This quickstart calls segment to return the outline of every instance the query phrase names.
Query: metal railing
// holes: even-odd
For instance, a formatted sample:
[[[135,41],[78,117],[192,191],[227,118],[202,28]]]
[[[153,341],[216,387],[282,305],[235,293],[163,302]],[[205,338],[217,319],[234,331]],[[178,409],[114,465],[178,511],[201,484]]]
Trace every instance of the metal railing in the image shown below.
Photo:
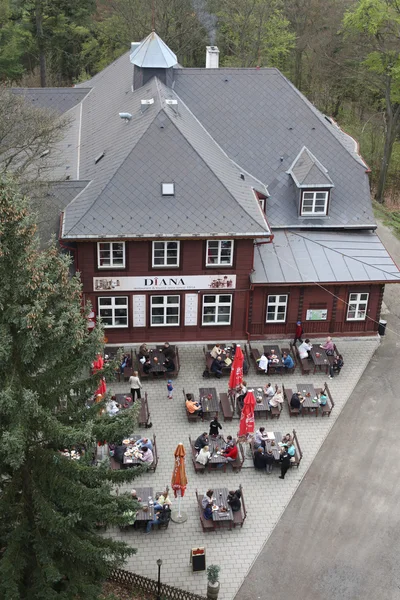
[[[113,569],[108,579],[109,581],[117,583],[125,587],[132,587],[156,596],[158,589],[158,582],[149,578],[127,571],[119,569]],[[202,596],[165,584],[161,583],[160,591],[162,600],[207,600],[206,597]]]

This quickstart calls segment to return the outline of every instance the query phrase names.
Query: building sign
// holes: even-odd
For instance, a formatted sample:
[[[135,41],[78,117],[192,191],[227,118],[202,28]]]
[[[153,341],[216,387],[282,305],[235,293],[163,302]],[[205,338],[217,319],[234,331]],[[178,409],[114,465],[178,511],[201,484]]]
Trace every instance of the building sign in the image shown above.
[[[201,290],[207,289],[218,290],[235,289],[236,285],[236,275],[213,275],[189,276],[161,275],[163,276],[129,277],[93,277],[93,287],[94,291],[116,291],[120,292],[135,291],[158,291]]]
[[[185,296],[185,326],[197,326],[198,302],[199,297],[197,293],[196,294],[186,293]]]
[[[327,320],[327,309],[308,309],[306,313],[306,320],[309,321],[320,321]]]

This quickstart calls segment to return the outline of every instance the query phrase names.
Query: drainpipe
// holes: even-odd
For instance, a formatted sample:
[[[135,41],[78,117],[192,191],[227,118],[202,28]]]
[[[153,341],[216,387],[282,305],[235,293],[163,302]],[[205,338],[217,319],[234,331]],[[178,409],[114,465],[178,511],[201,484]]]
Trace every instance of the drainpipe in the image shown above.
[[[249,344],[250,333],[247,329],[248,329],[249,317],[249,315],[250,293],[254,291],[254,287],[251,283],[248,291],[246,304],[246,331],[247,341]],[[271,234],[268,239],[268,241],[258,242],[254,243],[254,246],[259,246],[272,243],[274,238],[274,234]],[[254,261],[253,263],[253,267],[252,272],[254,271]]]

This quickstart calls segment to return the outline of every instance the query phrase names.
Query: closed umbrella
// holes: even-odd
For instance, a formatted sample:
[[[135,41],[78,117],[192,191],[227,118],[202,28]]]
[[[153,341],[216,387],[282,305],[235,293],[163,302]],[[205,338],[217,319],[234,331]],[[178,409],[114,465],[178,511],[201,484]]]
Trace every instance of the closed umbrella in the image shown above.
[[[184,495],[187,485],[187,479],[185,463],[185,458],[186,454],[184,446],[181,442],[177,447],[174,454],[175,460],[174,468],[171,481],[171,486],[174,492],[175,497],[178,498],[178,511],[173,511],[170,518],[175,522],[182,523],[187,520],[187,513],[181,513],[181,499]]]
[[[234,391],[242,383],[243,379],[243,366],[244,358],[242,350],[240,346],[241,345],[237,345],[235,354],[231,369],[231,372],[229,382],[229,390]],[[236,404],[234,412],[236,415]],[[235,396],[235,403],[236,401],[236,394]]]
[[[102,377],[98,388],[95,393],[95,395],[96,397],[105,395],[107,391],[107,387],[105,378],[103,377]]]
[[[244,400],[244,404],[240,420],[239,435],[242,436],[246,435],[250,433],[254,433],[255,426],[254,411],[256,400],[254,395],[253,390],[247,392]]]
[[[98,352],[97,358],[93,363],[93,374],[94,374],[103,369],[104,364],[104,360],[101,354],[99,353]]]

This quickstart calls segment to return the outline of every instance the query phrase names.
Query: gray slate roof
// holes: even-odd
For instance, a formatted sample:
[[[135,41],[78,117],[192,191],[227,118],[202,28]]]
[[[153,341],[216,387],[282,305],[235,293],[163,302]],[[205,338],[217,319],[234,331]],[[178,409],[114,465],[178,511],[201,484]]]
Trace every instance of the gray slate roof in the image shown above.
[[[178,61],[176,56],[157,34],[153,31],[147,36],[135,50],[131,53],[130,58],[131,63],[140,67],[151,68],[168,68],[176,65]]]
[[[209,235],[252,236],[269,234],[270,230],[252,189],[253,178],[241,178],[241,171],[226,155],[173,91],[154,78],[142,88],[127,95],[121,85],[118,94],[106,96],[101,88],[103,84],[109,86],[110,82],[108,78],[98,83],[83,104],[81,176],[92,181],[85,189],[66,209],[64,219],[63,238],[116,237],[122,235],[133,237]],[[162,182],[175,182],[175,197],[163,197],[161,193]],[[155,102],[142,113],[140,101],[144,98],[153,98]],[[119,118],[118,112],[130,112],[134,117],[127,123]],[[95,158],[104,152],[104,157],[95,165]],[[168,105],[170,99],[178,101],[177,105]]]
[[[302,188],[324,187],[329,188],[334,187],[334,184],[328,174],[327,170],[306,147],[303,147],[301,151],[292,164],[288,171],[288,172],[292,177],[297,187]]]
[[[271,197],[267,201],[267,218],[272,228],[330,228],[334,227],[359,228],[375,228],[375,223],[370,198],[369,182],[366,172],[367,167],[357,153],[354,141],[321,113],[276,69],[176,69],[174,89],[217,142],[235,162],[267,185]],[[303,147],[307,147],[328,171],[335,186],[332,190],[328,217],[298,217],[298,191],[287,171]]]
[[[272,244],[255,246],[254,271],[251,275],[251,283],[256,284],[277,283],[352,282],[381,282],[400,281],[400,271],[375,232],[353,232],[280,231],[273,231],[275,236]]]
[[[35,106],[51,109],[55,111],[61,115],[80,103],[90,91],[90,88],[84,87],[74,87],[72,88],[12,88],[12,92],[16,95],[23,95],[26,100],[30,102]]]

